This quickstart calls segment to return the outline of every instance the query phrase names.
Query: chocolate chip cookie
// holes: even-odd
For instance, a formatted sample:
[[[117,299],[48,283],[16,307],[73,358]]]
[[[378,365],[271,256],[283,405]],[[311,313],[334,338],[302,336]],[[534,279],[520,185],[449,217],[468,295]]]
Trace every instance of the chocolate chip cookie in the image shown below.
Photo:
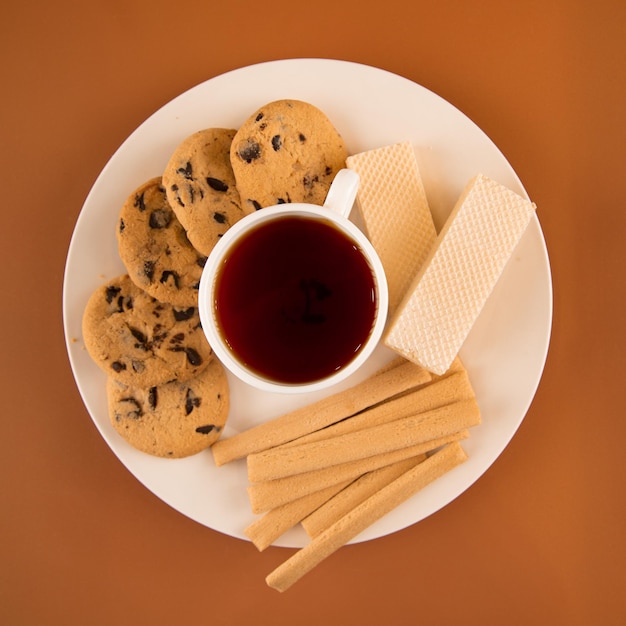
[[[188,238],[196,249],[207,257],[216,243],[228,228],[246,214],[246,209],[241,207],[240,199],[230,161],[230,146],[236,130],[216,128],[209,128],[195,133],[182,141],[171,156],[162,176],[168,199],[180,222],[187,232]],[[251,207],[247,212],[254,212]]]
[[[246,120],[233,138],[230,157],[242,204],[247,209],[251,207],[258,209],[271,205],[292,202],[303,202],[322,205],[336,173],[345,166],[347,151],[342,137],[322,111],[308,103],[296,100],[280,100],[266,104]]]
[[[107,384],[107,394],[110,420],[116,431],[131,445],[141,451],[158,457],[181,458],[195,454],[209,447],[219,438],[228,416],[229,406],[229,393],[227,377],[221,364],[215,359],[197,376],[185,382],[170,382],[146,388],[125,385],[109,377]]]
[[[132,281],[156,299],[181,307],[196,306],[199,284],[206,257],[197,251],[190,242],[183,227],[168,202],[161,178],[157,177],[144,183],[130,195],[121,209],[116,233],[119,254]]]
[[[201,328],[197,306],[179,308],[157,300],[135,285],[126,274],[107,282],[93,293],[87,303],[82,319],[83,337],[87,351],[98,366],[111,377],[123,383],[147,388],[169,381],[185,381],[197,375],[210,364],[213,354]]]

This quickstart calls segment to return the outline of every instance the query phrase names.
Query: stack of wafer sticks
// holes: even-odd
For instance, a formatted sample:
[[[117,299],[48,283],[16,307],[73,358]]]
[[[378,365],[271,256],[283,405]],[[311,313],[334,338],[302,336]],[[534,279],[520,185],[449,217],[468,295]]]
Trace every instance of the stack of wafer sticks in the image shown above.
[[[416,364],[400,358],[393,361],[362,383],[214,444],[212,450],[217,466],[242,458],[247,459],[249,486],[248,490],[252,511],[259,516],[244,532],[261,551],[299,522],[312,540],[306,545],[266,577],[267,585],[281,591],[286,590],[320,562],[428,484],[464,461],[467,457],[459,442],[469,437],[469,429],[480,423],[480,411],[466,371],[458,357],[445,375],[435,376]]]

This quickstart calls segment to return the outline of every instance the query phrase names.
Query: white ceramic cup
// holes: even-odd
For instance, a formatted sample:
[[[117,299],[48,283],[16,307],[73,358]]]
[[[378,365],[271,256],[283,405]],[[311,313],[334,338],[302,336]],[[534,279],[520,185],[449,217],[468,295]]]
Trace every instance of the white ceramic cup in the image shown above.
[[[270,392],[293,393],[309,392],[327,388],[345,379],[362,366],[377,346],[386,322],[388,307],[388,288],[383,266],[375,250],[365,235],[348,217],[354,204],[359,183],[359,176],[348,168],[339,171],[334,179],[323,206],[303,203],[282,204],[264,208],[243,218],[228,229],[211,252],[204,267],[199,288],[199,314],[204,332],[215,354],[226,368],[241,380],[256,388]],[[376,292],[376,311],[370,334],[352,359],[340,369],[323,378],[305,382],[289,383],[272,380],[247,367],[233,351],[218,325],[215,290],[217,277],[222,266],[233,249],[247,233],[260,226],[288,216],[294,216],[329,222],[355,244],[365,259],[371,270]]]

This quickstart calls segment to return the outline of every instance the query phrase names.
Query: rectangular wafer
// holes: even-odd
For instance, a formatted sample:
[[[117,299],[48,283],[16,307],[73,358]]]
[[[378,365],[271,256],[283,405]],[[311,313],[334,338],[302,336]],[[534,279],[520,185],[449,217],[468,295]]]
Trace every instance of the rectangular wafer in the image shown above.
[[[443,448],[396,479],[350,511],[315,538],[306,546],[295,553],[266,577],[267,585],[281,592],[285,591],[321,562],[389,512],[408,499],[427,485],[466,460],[467,456],[462,448],[457,442]]]
[[[537,208],[534,204],[493,180],[483,175],[478,175],[470,180],[441,231],[433,248],[389,323],[383,342],[391,349],[436,374],[445,372],[459,351]]]
[[[346,161],[347,167],[357,172],[360,178],[357,203],[369,237],[380,258],[386,273],[389,291],[389,314],[394,312],[412,279],[425,259],[436,238],[436,232],[413,147],[409,141],[375,149],[349,156]]]

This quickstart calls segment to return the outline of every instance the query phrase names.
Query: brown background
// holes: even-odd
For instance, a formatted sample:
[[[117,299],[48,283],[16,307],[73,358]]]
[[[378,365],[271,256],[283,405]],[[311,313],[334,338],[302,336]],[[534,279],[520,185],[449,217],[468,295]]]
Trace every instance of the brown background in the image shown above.
[[[223,1],[104,0],[89,2],[3,2],[0,36],[2,222],[0,226],[2,265],[1,348],[0,622],[7,625],[244,624],[569,624],[621,624],[626,621],[624,394],[625,134],[626,5],[618,0],[438,1],[407,0]],[[290,553],[277,547],[260,554],[249,543],[224,536],[192,522],[155,498],[123,467],[98,434],[77,393],[64,347],[61,301],[64,261],[75,221],[93,181],[117,147],[139,123],[177,94],[222,72],[256,62],[289,57],[329,57],[370,64],[398,73],[437,92],[475,120],[504,152],[538,206],[552,262],[555,304],[552,342],[543,381],[521,429],[500,458],[476,484],[449,506],[417,525],[378,540],[344,548],[284,595],[265,587],[264,576]]]

